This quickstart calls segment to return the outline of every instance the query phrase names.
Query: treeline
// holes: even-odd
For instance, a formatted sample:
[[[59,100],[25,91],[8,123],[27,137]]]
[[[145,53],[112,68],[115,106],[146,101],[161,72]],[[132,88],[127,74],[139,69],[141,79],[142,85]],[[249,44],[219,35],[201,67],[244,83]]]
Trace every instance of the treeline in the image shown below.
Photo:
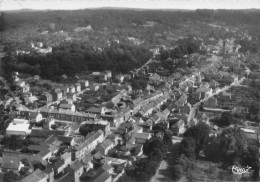
[[[202,20],[208,22],[220,21],[232,25],[238,25],[242,24],[247,25],[260,25],[260,21],[258,17],[260,17],[260,11],[242,10],[207,10],[201,9],[194,11],[166,11],[152,10],[146,11],[124,10],[111,10],[103,9],[101,10],[87,10],[65,11],[29,12],[11,13],[8,12],[6,19],[8,23],[9,28],[14,28],[22,25],[23,24],[32,24],[41,26],[45,24],[51,23],[55,23],[59,28],[67,28],[72,29],[71,25],[76,25],[83,26],[87,24],[90,24],[96,29],[104,28],[104,26],[108,28],[117,27],[129,27],[133,23],[137,25],[143,25],[147,21],[154,21],[162,24],[166,24],[170,26],[180,22],[189,20],[194,21],[198,20],[198,22]]]
[[[200,123],[195,126],[188,128],[184,134],[184,138],[180,145],[179,151],[180,157],[172,167],[172,176],[174,180],[178,180],[181,176],[181,175],[185,170],[190,171],[186,169],[192,167],[186,164],[194,164],[197,159],[203,159],[211,162],[218,163],[222,164],[223,169],[227,169],[228,171],[228,166],[236,165],[241,166],[251,166],[251,173],[249,177],[243,180],[257,180],[259,177],[259,152],[258,154],[259,145],[256,141],[252,141],[246,138],[245,134],[238,128],[227,128],[223,130],[221,134],[209,136],[210,129],[209,126],[203,123]],[[182,162],[185,161],[185,163]]]
[[[200,46],[202,42],[201,40],[198,40],[190,36],[190,37],[182,39],[179,39],[177,42],[177,44],[174,49],[168,50],[160,50],[160,60],[163,61],[167,59],[168,58],[177,59],[181,58],[185,55],[189,55],[195,53],[203,53],[203,51],[200,51]]]
[[[110,47],[105,47],[103,51],[99,50],[95,50],[95,48],[83,43],[74,43],[70,44],[65,44],[61,46],[53,48],[53,52],[45,56],[41,55],[23,55],[15,57],[9,56],[4,59],[4,68],[6,73],[9,73],[13,71],[17,71],[23,73],[28,73],[34,75],[40,75],[43,79],[59,80],[61,75],[65,74],[68,76],[73,76],[78,73],[85,71],[99,71],[110,70],[114,73],[126,73],[131,70],[135,68],[139,67],[149,60],[152,55],[150,51],[140,46],[136,46],[127,44],[122,44],[112,43]]]

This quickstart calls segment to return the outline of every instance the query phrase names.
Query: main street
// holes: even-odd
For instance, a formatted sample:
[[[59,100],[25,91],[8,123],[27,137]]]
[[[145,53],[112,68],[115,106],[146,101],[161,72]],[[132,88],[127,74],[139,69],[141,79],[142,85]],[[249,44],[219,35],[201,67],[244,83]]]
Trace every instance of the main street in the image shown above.
[[[164,160],[162,161],[161,161],[158,169],[157,170],[155,175],[151,178],[150,182],[157,182],[168,181],[172,181],[164,175],[163,176],[162,172],[167,169],[168,165],[166,161]]]
[[[240,84],[244,81],[245,77],[244,77],[239,80],[239,81],[231,83],[229,86],[226,86],[222,88],[215,93],[205,98],[197,103],[191,108],[188,119],[188,126],[190,126],[189,123],[195,116],[196,111],[200,105],[202,103],[206,101],[210,98],[221,93],[230,89],[231,87],[236,86],[240,86]]]

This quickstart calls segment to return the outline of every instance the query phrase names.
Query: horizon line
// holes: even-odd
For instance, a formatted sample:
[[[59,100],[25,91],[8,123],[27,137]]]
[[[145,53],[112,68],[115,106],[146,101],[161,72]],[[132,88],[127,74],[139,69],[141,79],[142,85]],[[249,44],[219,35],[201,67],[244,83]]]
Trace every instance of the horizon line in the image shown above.
[[[113,7],[106,6],[102,7],[93,7],[74,9],[40,9],[28,8],[14,9],[4,10],[0,10],[0,12],[9,12],[24,11],[22,12],[31,11],[69,11],[88,10],[94,10],[103,9],[107,10],[111,9],[126,10],[132,10],[153,11],[151,10],[160,11],[187,11],[206,10],[225,10],[232,11],[251,10],[260,10],[260,8],[245,8],[237,9],[219,8],[215,9],[211,8],[197,8],[193,9],[177,8],[152,8],[126,7]]]

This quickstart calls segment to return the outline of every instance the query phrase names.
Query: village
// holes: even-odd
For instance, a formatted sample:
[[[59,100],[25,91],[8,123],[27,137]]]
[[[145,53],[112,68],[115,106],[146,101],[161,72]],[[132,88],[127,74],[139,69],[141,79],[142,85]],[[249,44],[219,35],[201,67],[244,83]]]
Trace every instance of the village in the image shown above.
[[[111,70],[76,75],[72,82],[67,84],[61,84],[42,80],[38,75],[21,79],[19,72],[14,72],[12,79],[16,86],[15,92],[11,89],[5,80],[1,76],[1,94],[0,103],[4,129],[1,128],[2,140],[7,137],[28,142],[19,146],[1,147],[1,173],[11,171],[18,173],[22,171],[26,176],[20,181],[27,182],[57,182],[73,181],[78,182],[86,180],[93,182],[110,181],[117,182],[125,172],[125,168],[132,165],[133,161],[146,157],[143,153],[143,144],[153,137],[162,137],[162,133],[155,133],[153,127],[163,123],[172,134],[172,143],[178,143],[182,141],[182,136],[188,128],[202,122],[207,124],[211,128],[210,135],[217,135],[222,132],[223,128],[219,127],[212,121],[221,118],[223,112],[228,112],[243,118],[238,126],[250,140],[259,141],[259,134],[258,125],[254,122],[260,119],[260,114],[258,110],[252,115],[252,103],[259,101],[259,89],[256,94],[250,86],[260,83],[260,60],[252,60],[238,52],[239,47],[235,49],[234,39],[228,39],[209,46],[203,45],[207,52],[206,59],[201,59],[199,54],[188,55],[187,60],[193,60],[196,65],[191,68],[181,68],[176,72],[165,75],[159,74],[166,71],[161,67],[154,69],[152,65],[158,61],[159,49],[155,49],[153,56],[150,61],[139,69],[134,70],[127,74],[112,75]],[[145,89],[132,89],[135,78],[147,78],[148,82]],[[64,80],[69,79],[66,75],[62,75]],[[250,67],[253,61],[257,67]]]

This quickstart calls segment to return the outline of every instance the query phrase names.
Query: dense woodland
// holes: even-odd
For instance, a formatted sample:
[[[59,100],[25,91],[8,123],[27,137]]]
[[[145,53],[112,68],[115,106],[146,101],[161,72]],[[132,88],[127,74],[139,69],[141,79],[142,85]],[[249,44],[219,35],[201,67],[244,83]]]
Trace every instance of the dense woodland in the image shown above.
[[[30,47],[30,41],[42,41],[53,46],[53,53],[46,56],[36,55],[30,55],[14,57],[10,56],[6,57],[3,65],[7,78],[9,77],[8,73],[15,70],[24,73],[29,73],[33,75],[39,75],[43,78],[59,81],[60,75],[64,74],[71,76],[84,71],[101,71],[109,69],[114,73],[126,73],[135,68],[139,67],[149,60],[152,54],[148,50],[159,45],[165,45],[171,47],[179,46],[169,52],[161,52],[162,66],[172,72],[175,68],[168,68],[167,58],[178,59],[184,55],[196,52],[203,53],[199,51],[200,41],[191,39],[193,36],[223,38],[232,33],[232,37],[239,34],[225,31],[225,28],[239,28],[239,31],[248,30],[253,37],[253,41],[248,43],[247,40],[238,39],[238,43],[242,45],[241,52],[250,51],[256,53],[260,38],[259,30],[260,22],[259,17],[260,11],[254,10],[237,11],[217,10],[175,11],[163,11],[149,10],[145,11],[129,10],[117,10],[101,9],[99,10],[56,11],[8,12],[1,13],[0,23],[1,27],[3,44],[6,45],[5,51],[9,52]],[[64,35],[57,32],[62,30],[66,31],[70,37],[73,37],[74,42],[60,43]],[[85,27],[91,24],[92,30],[88,32],[81,32],[77,33],[73,30],[78,27]],[[143,42],[141,45],[136,45],[127,39],[127,37],[134,37]],[[50,34],[44,35],[40,34],[43,30],[48,30]],[[114,40],[120,40],[119,44],[112,41]],[[100,46],[104,51],[97,50]],[[111,46],[106,42],[110,40]]]
[[[115,43],[110,46],[105,48],[104,51],[99,51],[85,44],[78,43],[74,43],[57,47],[53,49],[53,53],[46,56],[32,55],[23,55],[16,57],[9,56],[5,58],[4,63],[4,68],[7,74],[13,71],[17,71],[23,73],[29,73],[33,75],[40,75],[43,79],[59,80],[61,75],[65,74],[68,76],[73,76],[78,73],[85,71],[101,71],[110,70],[114,73],[126,73],[135,68],[139,67],[148,61],[152,55],[150,51],[143,48],[139,46],[135,46],[128,44],[119,44]]]

